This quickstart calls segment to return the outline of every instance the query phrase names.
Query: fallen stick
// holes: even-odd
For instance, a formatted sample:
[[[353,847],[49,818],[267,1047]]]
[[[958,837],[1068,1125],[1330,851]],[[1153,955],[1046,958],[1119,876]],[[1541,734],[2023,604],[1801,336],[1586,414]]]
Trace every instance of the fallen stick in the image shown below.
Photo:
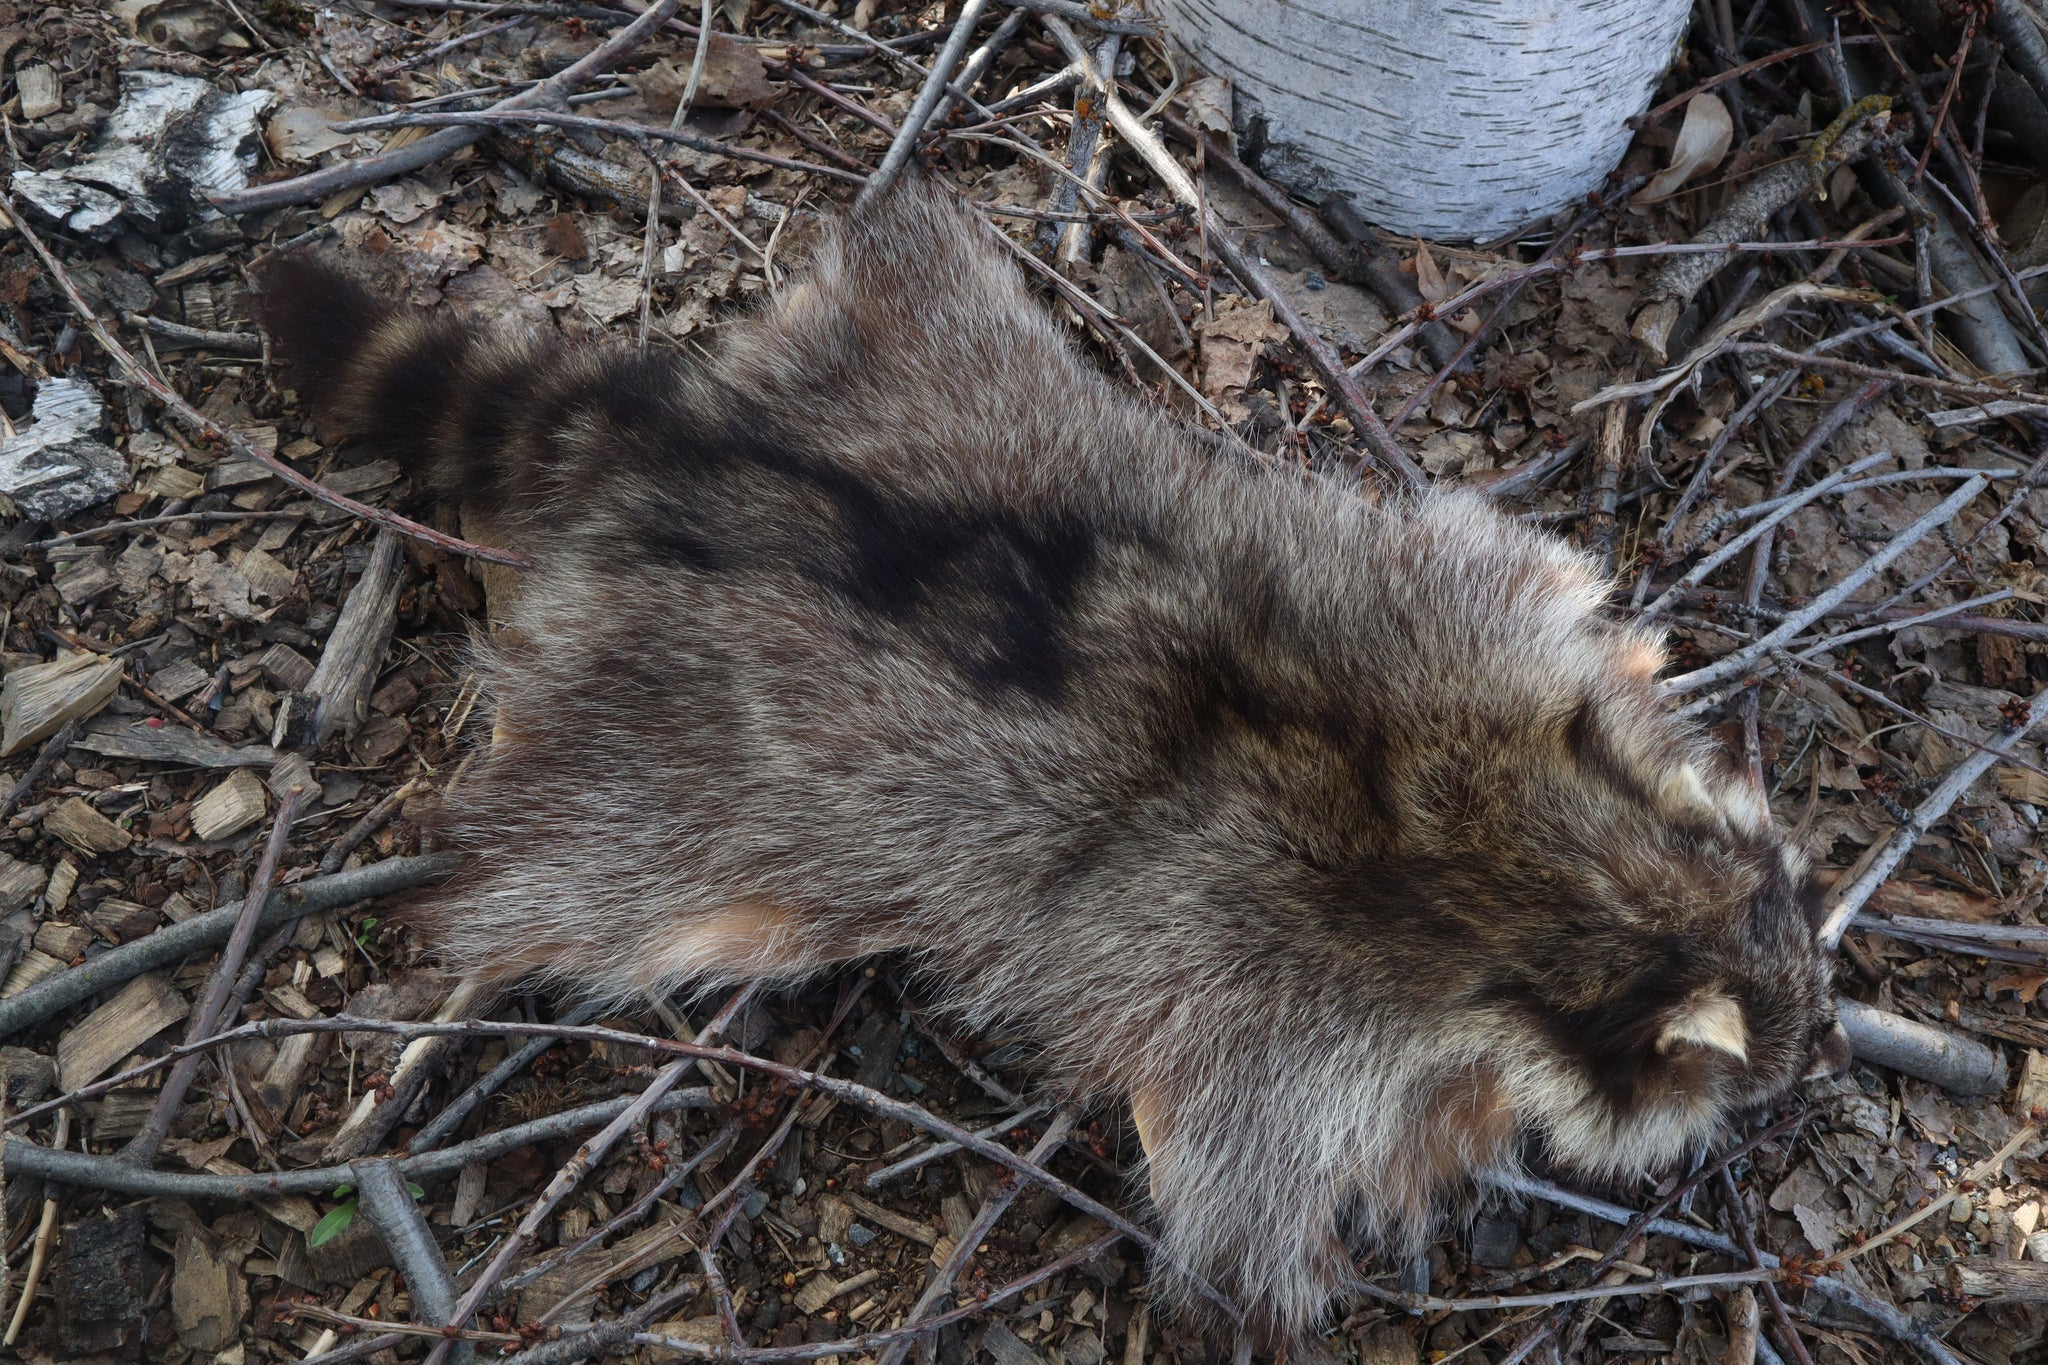
[[[1862,155],[1890,127],[1889,99],[1853,106],[1814,139],[1806,153],[1759,173],[1732,198],[1692,239],[1697,244],[1725,244],[1763,235],[1773,216],[1791,204],[1824,194],[1827,175],[1831,169]],[[1666,363],[1669,334],[1687,305],[1726,263],[1726,258],[1710,255],[1680,255],[1665,264],[1653,279],[1630,332],[1659,366]]]
[[[397,1164],[387,1158],[357,1162],[351,1167],[360,1207],[381,1234],[395,1266],[403,1273],[416,1320],[437,1329],[455,1326],[455,1288],[445,1260]],[[455,1347],[458,1365],[475,1360],[474,1348],[466,1341]]]
[[[1666,697],[1681,696],[1740,676],[1773,649],[1786,643],[1877,575],[1919,541],[1952,519],[1990,483],[1981,476],[1971,479],[1948,498],[1908,526],[1856,570],[1848,574],[1807,605],[1789,614],[1784,621],[1760,639],[1710,664],[1664,682],[1658,690]]]
[[[1007,1182],[990,1191],[969,1227],[957,1240],[944,1262],[935,1270],[905,1316],[905,1326],[915,1326],[924,1321],[950,1294],[958,1278],[1023,1187],[1018,1182]],[[1044,1164],[1065,1140],[1075,1121],[1070,1113],[1057,1113],[1029,1154],[1029,1159]],[[888,1347],[879,1358],[878,1365],[900,1365],[911,1346],[909,1338]]]
[[[2000,1052],[1984,1044],[1844,998],[1838,1001],[1838,1018],[1849,1037],[1855,1057],[1934,1084],[1965,1098],[2002,1094],[2008,1085],[2008,1065]]]
[[[917,143],[946,93],[949,77],[961,60],[988,0],[966,0],[946,42],[932,62],[926,79],[898,130],[879,167],[863,187],[856,199],[856,206],[871,202],[893,185],[914,153]]]
[[[168,925],[0,1001],[0,1039],[40,1022],[66,1008],[143,973],[224,944],[232,932],[243,906],[239,901],[173,925]],[[257,927],[267,927],[291,917],[326,910],[417,886],[454,871],[458,861],[448,854],[391,859],[326,877],[311,879],[275,892],[263,909]]]
[[[1839,882],[1829,893],[1826,917],[1818,934],[1822,942],[1830,948],[1838,945],[1851,920],[1929,829],[1940,821],[1986,771],[2048,718],[2048,706],[2029,708],[2020,703],[2025,715],[1957,763],[1856,877]]]
[[[479,140],[481,128],[455,127],[423,138],[407,146],[293,178],[247,189],[237,194],[212,197],[215,208],[230,217],[326,199],[341,190],[366,187],[427,166]],[[539,83],[492,106],[493,111],[517,111],[545,105],[579,87],[621,59],[674,13],[678,0],[660,0],[581,59]]]
[[[198,1008],[189,1017],[186,1034],[188,1044],[217,1032],[228,1022],[234,984],[269,899],[301,793],[296,785],[282,797],[269,835],[219,962],[215,965]],[[181,1058],[172,1068],[141,1129],[122,1150],[119,1158],[146,1167],[154,1162],[197,1071],[201,1055],[195,1051]]]
[[[138,1196],[194,1199],[259,1200],[282,1194],[329,1195],[337,1185],[353,1183],[351,1164],[236,1176],[162,1171],[135,1166],[110,1156],[49,1148],[12,1135],[0,1140],[0,1157],[10,1174],[34,1176],[65,1184]],[[613,1120],[633,1102],[633,1097],[617,1097],[492,1132],[440,1150],[394,1160],[398,1174],[419,1181],[458,1173],[464,1165],[490,1161],[526,1145],[559,1139]],[[670,1094],[653,1112],[714,1108],[716,1101],[708,1087]]]
[[[1938,1365],[1967,1365],[1963,1358],[1905,1312],[1832,1276],[1818,1276],[1808,1282],[1808,1288],[1877,1323],[1895,1338],[1916,1348]],[[1494,1181],[1503,1190],[1526,1197],[1542,1199],[1568,1209],[1615,1224],[1628,1225],[1638,1216],[1631,1210],[1534,1177],[1512,1176]],[[1647,1229],[1688,1245],[1740,1259],[1746,1255],[1735,1241],[1724,1235],[1676,1219],[1655,1219]],[[1758,1258],[1766,1267],[1780,1266],[1780,1257],[1761,1250]]]
[[[558,1171],[512,1232],[503,1238],[494,1257],[472,1281],[448,1321],[458,1326],[468,1322],[556,1207],[576,1189],[585,1174],[604,1158],[614,1144],[652,1111],[653,1107],[694,1067],[694,1059],[681,1058],[664,1067],[632,1102],[620,1111],[597,1135],[580,1146],[570,1161]],[[424,1365],[442,1365],[452,1344],[447,1341],[431,1350]],[[739,1205],[736,1200],[730,1211],[737,1212]]]

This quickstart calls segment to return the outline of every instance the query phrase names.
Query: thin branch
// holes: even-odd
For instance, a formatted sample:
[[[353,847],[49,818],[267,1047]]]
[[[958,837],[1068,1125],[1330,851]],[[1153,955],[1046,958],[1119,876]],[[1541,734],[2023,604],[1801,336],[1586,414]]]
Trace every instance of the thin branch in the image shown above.
[[[252,187],[237,194],[213,197],[213,205],[229,217],[326,199],[337,192],[378,183],[434,163],[477,141],[482,132],[461,126],[422,138],[410,145],[283,181]],[[589,53],[561,71],[493,106],[493,110],[508,111],[546,104],[574,90],[621,59],[672,16],[678,0],[660,0]]]
[[[45,742],[29,766],[0,801],[0,823],[11,816],[20,803],[77,738],[79,724],[74,720],[67,722]]]
[[[1786,643],[1888,567],[1915,544],[1952,519],[1990,483],[1981,476],[1970,480],[1943,502],[1904,529],[1859,568],[1843,578],[1805,606],[1789,614],[1783,623],[1755,642],[1704,667],[1665,681],[1659,690],[1666,696],[1676,696],[1706,688],[1742,675],[1771,650]]]
[[[0,1001],[0,1039],[5,1037],[133,977],[224,943],[232,932],[243,904],[239,901],[178,923],[164,926],[143,937],[106,952],[73,969]],[[264,928],[289,918],[354,903],[423,884],[453,872],[459,861],[447,853],[392,859],[286,887],[271,896],[258,921]],[[49,1109],[48,1104],[26,1109],[6,1120],[10,1128]]]
[[[35,1176],[61,1183],[139,1196],[193,1199],[262,1200],[281,1194],[325,1195],[341,1184],[353,1184],[350,1164],[233,1176],[165,1171],[134,1166],[115,1157],[43,1147],[17,1135],[0,1140],[0,1153],[10,1174]],[[438,1150],[395,1160],[398,1173],[419,1182],[456,1173],[465,1165],[489,1161],[524,1146],[557,1140],[611,1121],[635,1102],[620,1096],[505,1128]],[[716,1099],[707,1087],[673,1093],[654,1107],[654,1112],[715,1108]],[[261,1036],[266,1024],[318,1021],[264,1021],[206,1041],[205,1047],[239,1038]],[[346,1021],[351,1029],[377,1021]]]
[[[1071,30],[1058,18],[1043,16],[1042,25],[1054,35],[1071,60],[1081,63],[1089,81],[1101,91],[1110,122],[1180,202],[1195,210],[1210,243],[1227,267],[1257,295],[1270,302],[1276,318],[1289,330],[1364,443],[1369,457],[1387,469],[1400,484],[1412,491],[1428,486],[1428,475],[1397,444],[1336,352],[1303,318],[1283,292],[1237,243],[1200,193],[1190,175],[1122,101],[1113,82],[1095,69],[1091,57]]]
[[[496,106],[490,109],[474,111],[395,113],[372,116],[330,125],[336,131],[414,126],[451,128],[543,125],[622,136],[639,141],[647,140],[668,142],[724,157],[755,162],[857,184],[865,184],[865,177],[832,167],[763,152],[689,132],[546,109],[508,109]]]
[[[856,200],[857,207],[871,202],[890,187],[903,171],[945,94],[950,74],[958,67],[988,0],[965,0],[958,18],[944,45],[933,61],[925,80],[877,170],[867,181]]]
[[[188,1043],[221,1031],[228,1022],[228,1008],[236,979],[267,905],[302,792],[296,785],[282,796],[269,836],[218,963],[211,974],[199,1007],[189,1016],[186,1037]],[[194,1052],[178,1059],[160,1090],[143,1127],[121,1152],[121,1159],[146,1168],[154,1162],[196,1073],[201,1054]]]
[[[1819,933],[1822,942],[1830,948],[1838,944],[1850,921],[1932,826],[1944,817],[1980,777],[2048,717],[2048,707],[2025,708],[2025,718],[1958,762],[1920,805],[1905,824],[1899,826],[1859,876],[1836,885],[1828,897],[1828,911]]]

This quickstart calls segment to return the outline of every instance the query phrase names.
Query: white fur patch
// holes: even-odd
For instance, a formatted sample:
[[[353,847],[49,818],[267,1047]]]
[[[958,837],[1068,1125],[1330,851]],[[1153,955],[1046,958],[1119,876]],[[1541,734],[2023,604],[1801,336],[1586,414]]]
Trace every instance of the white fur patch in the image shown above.
[[[1658,1053],[1667,1053],[1680,1044],[1691,1044],[1720,1051],[1747,1062],[1747,1031],[1740,1006],[1726,995],[1713,994],[1697,997],[1690,1001],[1668,1020],[1656,1043]]]

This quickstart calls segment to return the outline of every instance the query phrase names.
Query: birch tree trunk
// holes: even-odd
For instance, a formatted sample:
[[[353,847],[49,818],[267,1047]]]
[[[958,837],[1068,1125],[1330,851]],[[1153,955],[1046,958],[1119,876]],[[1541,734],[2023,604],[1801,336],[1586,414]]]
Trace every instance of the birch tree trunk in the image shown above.
[[[1346,193],[1363,217],[1395,232],[1439,239],[1486,240],[1528,227],[1594,191],[1619,162],[1631,138],[1627,120],[1644,109],[1685,33],[1691,0],[1151,0],[1168,30],[1207,72],[1228,77],[1236,89],[1238,127],[1272,177],[1301,191]]]

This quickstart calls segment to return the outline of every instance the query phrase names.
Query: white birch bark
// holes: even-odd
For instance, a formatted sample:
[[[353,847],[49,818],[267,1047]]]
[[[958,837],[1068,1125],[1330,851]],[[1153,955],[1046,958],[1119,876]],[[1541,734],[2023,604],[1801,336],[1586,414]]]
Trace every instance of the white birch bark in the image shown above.
[[[1392,231],[1435,239],[1486,240],[1528,227],[1597,189],[1625,152],[1631,133],[1626,121],[1644,109],[1685,33],[1691,0],[1150,0],[1168,31],[1206,71],[1229,78],[1235,87],[1240,130],[1264,120],[1264,167],[1273,178],[1300,191],[1347,193],[1364,218]]]

